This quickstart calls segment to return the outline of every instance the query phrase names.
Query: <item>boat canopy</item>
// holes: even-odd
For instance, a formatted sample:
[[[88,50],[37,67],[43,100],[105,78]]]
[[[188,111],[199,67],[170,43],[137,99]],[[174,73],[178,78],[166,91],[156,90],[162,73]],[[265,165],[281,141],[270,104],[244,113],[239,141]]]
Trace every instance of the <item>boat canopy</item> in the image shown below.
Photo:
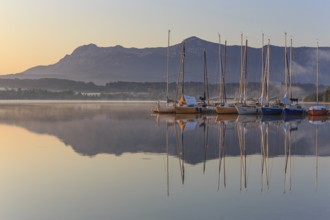
[[[291,103],[288,97],[287,96],[286,94],[285,96],[280,99],[280,103],[286,105],[292,104]]]
[[[198,105],[197,101],[195,97],[191,96],[184,95],[179,101],[180,106],[181,105],[185,105],[185,104],[189,106],[196,106]]]
[[[309,110],[326,110],[326,107],[324,106],[313,106],[309,107]]]

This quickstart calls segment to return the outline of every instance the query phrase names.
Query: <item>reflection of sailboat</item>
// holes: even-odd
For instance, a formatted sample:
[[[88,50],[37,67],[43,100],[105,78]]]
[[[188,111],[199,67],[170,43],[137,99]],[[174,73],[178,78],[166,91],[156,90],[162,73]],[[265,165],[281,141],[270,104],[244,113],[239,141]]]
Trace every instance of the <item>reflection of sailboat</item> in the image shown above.
[[[200,127],[203,127],[203,132],[204,136],[203,141],[204,157],[203,169],[203,173],[205,173],[206,167],[206,163],[208,147],[208,128],[207,117],[206,119],[204,116],[203,121],[200,125]]]
[[[246,130],[245,123],[237,123],[237,131],[239,144],[240,152],[240,189],[241,191],[243,187],[245,191],[247,188],[247,174],[246,151]],[[242,184],[245,185],[242,187]]]
[[[233,122],[237,120],[238,116],[237,114],[218,114],[216,117],[216,121],[219,122],[223,121],[226,122]]]
[[[283,119],[281,115],[262,115],[261,120],[263,122],[271,122],[271,121],[273,122],[278,121],[276,122],[281,122]]]
[[[318,115],[320,116],[309,116],[309,121],[310,123],[315,125],[316,126],[315,131],[315,151],[316,163],[315,167],[316,171],[315,182],[316,187],[318,187],[318,138],[319,126],[325,124],[326,122],[327,116],[322,115],[324,116]]]
[[[172,101],[170,101],[169,97],[168,93],[169,95],[169,70],[168,72],[169,64],[169,56],[170,38],[170,29],[168,32],[168,39],[167,56],[167,67],[166,72],[167,76],[166,89],[166,103],[164,104],[160,104],[160,102],[157,103],[156,107],[154,107],[153,111],[152,109],[153,113],[175,113],[174,109],[175,105],[176,104]]]
[[[261,193],[263,190],[263,185],[264,179],[263,181],[264,174],[264,170],[265,172],[265,176],[267,191],[269,190],[269,171],[268,167],[269,151],[269,123],[261,123],[259,124],[261,139],[261,156],[262,160],[261,165]],[[264,131],[265,129],[265,133]]]
[[[289,163],[290,169],[290,186],[289,190],[291,191],[292,187],[292,183],[291,164],[291,131],[297,130],[297,127],[293,126],[294,125],[290,122],[288,122],[284,124],[284,139],[285,137],[284,146],[284,191],[283,191],[285,194],[286,190],[286,180],[288,167],[288,163]]]
[[[225,189],[226,187],[226,176],[225,159],[225,133],[226,125],[224,121],[220,121],[220,127],[219,144],[219,167],[218,184],[218,191],[220,188],[220,176],[222,164],[223,164],[224,186]]]
[[[197,124],[197,121],[195,120],[178,120],[176,121],[180,129],[181,137],[181,141],[179,138],[179,132],[177,128],[177,126],[175,126],[175,137],[178,155],[179,161],[180,170],[181,176],[182,184],[184,184],[185,176],[185,169],[184,164],[185,159],[184,155],[185,151],[184,146],[184,131],[194,130]]]
[[[240,124],[250,124],[257,123],[257,121],[259,117],[255,115],[240,115],[238,116],[236,121]]]
[[[179,165],[180,169],[181,177],[182,184],[184,184],[185,171],[184,170],[184,146],[183,129],[184,129],[183,124],[179,124],[178,122],[181,132],[181,141],[179,140],[179,136],[178,131],[176,125],[175,128],[175,137],[177,149],[177,152],[179,161]]]
[[[310,115],[309,114],[308,119],[311,124],[319,124],[317,125],[323,124],[328,120],[328,116],[326,115]]]
[[[165,136],[166,142],[166,166],[167,176],[166,174],[167,178],[167,196],[171,195],[170,194],[169,181],[169,154],[168,139],[168,124],[166,120],[166,136],[165,134],[166,138]]]
[[[290,121],[302,120],[306,117],[305,116],[304,114],[300,115],[291,115],[285,114],[283,117],[283,119],[285,122]]]

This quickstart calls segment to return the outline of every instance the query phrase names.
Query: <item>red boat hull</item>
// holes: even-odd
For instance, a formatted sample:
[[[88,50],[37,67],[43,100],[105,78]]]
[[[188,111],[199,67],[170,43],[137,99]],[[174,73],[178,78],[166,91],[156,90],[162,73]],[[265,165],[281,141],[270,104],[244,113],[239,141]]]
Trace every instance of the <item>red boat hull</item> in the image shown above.
[[[329,112],[325,109],[320,109],[322,110],[316,109],[312,109],[314,110],[308,110],[308,115],[311,116],[321,116],[329,114],[327,113]]]

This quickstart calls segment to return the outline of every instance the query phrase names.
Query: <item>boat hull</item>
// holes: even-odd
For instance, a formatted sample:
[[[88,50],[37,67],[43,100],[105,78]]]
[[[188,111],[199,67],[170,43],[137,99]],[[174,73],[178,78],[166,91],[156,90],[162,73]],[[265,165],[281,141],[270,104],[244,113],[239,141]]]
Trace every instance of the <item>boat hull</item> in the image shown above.
[[[217,106],[216,109],[216,113],[221,114],[238,114],[237,109],[233,106]]]
[[[297,109],[285,108],[283,111],[284,114],[287,115],[302,115],[304,114],[304,110],[302,109]]]
[[[204,114],[216,114],[217,112],[216,111],[216,107],[212,106],[206,106],[208,107],[203,107],[201,108],[201,112]]]
[[[252,106],[244,105],[242,106],[236,106],[237,111],[239,115],[255,115],[259,114],[259,110],[256,106]]]
[[[283,111],[282,108],[278,107],[261,107],[261,113],[264,115],[281,115]]]
[[[179,106],[175,107],[175,113],[178,114],[198,114],[202,113],[202,108],[198,107],[190,107],[182,106]]]
[[[307,112],[309,116],[323,116],[328,115],[328,110],[324,109],[320,110],[316,109],[312,110],[308,110],[308,112]]]
[[[161,105],[157,106],[152,110],[153,113],[160,114],[174,114],[175,112],[175,106]]]

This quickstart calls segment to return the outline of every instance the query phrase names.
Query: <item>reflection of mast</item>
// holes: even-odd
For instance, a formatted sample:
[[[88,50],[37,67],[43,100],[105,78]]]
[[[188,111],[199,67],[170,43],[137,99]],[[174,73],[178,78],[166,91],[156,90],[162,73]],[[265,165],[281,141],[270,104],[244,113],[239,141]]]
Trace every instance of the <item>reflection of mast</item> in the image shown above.
[[[177,128],[175,125],[176,138],[176,142],[178,154],[179,162],[180,169],[181,175],[182,184],[184,184],[185,171],[184,168],[184,143],[183,132],[183,128],[181,131],[181,142],[179,141],[178,130],[177,132]],[[180,127],[180,124],[179,125]]]
[[[242,190],[242,179],[244,176],[244,190],[248,189],[247,188],[247,183],[246,160],[246,129],[244,124],[243,126],[243,130],[240,124],[237,125],[238,136],[240,151],[241,166],[240,167],[240,190]]]
[[[204,118],[204,122],[200,125],[203,126],[204,136],[204,141],[203,145],[204,149],[204,160],[203,169],[203,173],[205,173],[206,167],[206,161],[208,146],[208,124],[206,120],[208,119]]]
[[[315,166],[316,171],[315,178],[315,184],[316,190],[318,187],[318,144],[319,146],[318,139],[318,135],[319,125],[321,125],[325,123],[327,118],[327,116],[319,116],[319,118],[313,117],[311,117],[309,122],[316,125],[315,132],[315,159],[316,157]]]
[[[225,164],[225,132],[226,126],[224,122],[225,121],[221,121],[220,123],[220,127],[219,144],[219,168],[218,185],[218,191],[220,187],[220,175],[221,171],[222,159],[223,158],[224,182],[224,188],[226,188],[226,181]]]
[[[266,135],[264,132],[264,128],[262,123],[260,124],[261,142],[261,154],[262,158],[261,169],[261,193],[263,190],[263,174],[265,169],[267,191],[269,190],[269,186],[268,169],[268,160],[269,144],[268,139],[269,125],[267,122],[266,127]]]
[[[316,125],[316,176],[315,183],[317,189],[318,187],[318,125]]]
[[[167,195],[168,197],[170,193],[169,184],[169,156],[168,141],[168,124],[166,120],[166,143],[167,159],[166,157],[167,164],[167,168],[166,166],[167,172]]]
[[[286,180],[288,164],[289,160],[290,162],[290,189],[289,189],[291,192],[291,125],[292,124],[288,123],[288,130],[287,132],[287,127],[284,127],[285,135],[284,152],[285,161],[284,170],[284,194],[286,191]]]

